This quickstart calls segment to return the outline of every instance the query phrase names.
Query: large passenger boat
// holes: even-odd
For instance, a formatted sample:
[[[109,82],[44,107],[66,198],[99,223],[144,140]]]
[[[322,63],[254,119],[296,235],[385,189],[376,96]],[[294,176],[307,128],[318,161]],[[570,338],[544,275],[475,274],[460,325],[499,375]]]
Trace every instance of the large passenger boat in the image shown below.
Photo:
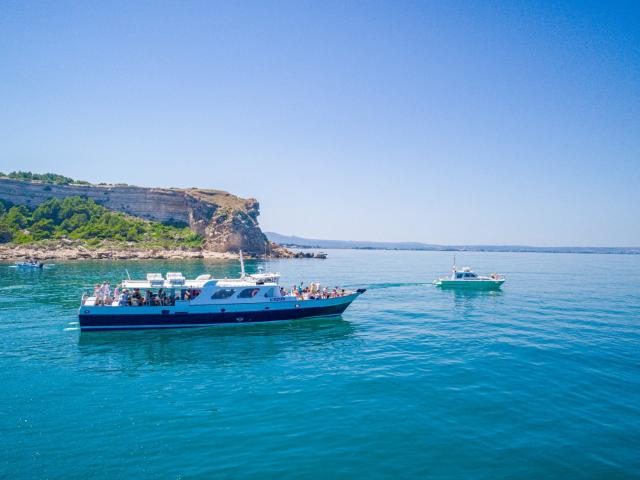
[[[278,285],[279,275],[271,273],[248,275],[244,273],[244,264],[241,257],[241,277],[233,279],[215,279],[208,275],[201,275],[192,280],[186,279],[181,273],[171,272],[163,276],[157,273],[147,274],[146,280],[123,280],[112,294],[109,287],[96,289],[95,294],[83,296],[79,310],[79,322],[81,330],[94,330],[195,327],[217,325],[295,320],[308,318],[338,316],[360,295],[364,293],[366,289],[350,290],[335,287],[329,288],[313,283],[306,287],[294,287],[288,290]]]

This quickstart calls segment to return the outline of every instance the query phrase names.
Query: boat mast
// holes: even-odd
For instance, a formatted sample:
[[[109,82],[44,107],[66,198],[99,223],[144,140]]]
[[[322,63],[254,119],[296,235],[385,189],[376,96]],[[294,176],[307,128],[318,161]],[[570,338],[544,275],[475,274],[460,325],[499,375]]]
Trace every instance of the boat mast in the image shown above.
[[[269,242],[268,239],[265,245],[265,260],[266,268],[267,272],[270,272],[270,249]]]
[[[245,277],[245,268],[242,250],[239,250],[239,255],[241,267],[241,278],[244,279]]]

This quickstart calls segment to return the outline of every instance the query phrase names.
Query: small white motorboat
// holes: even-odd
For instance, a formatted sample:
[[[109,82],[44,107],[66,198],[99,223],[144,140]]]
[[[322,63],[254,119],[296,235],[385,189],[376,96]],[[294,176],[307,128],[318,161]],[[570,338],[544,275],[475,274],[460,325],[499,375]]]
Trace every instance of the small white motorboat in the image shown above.
[[[45,266],[42,262],[32,261],[25,261],[23,262],[18,262],[14,265],[18,268],[31,269],[41,269]]]
[[[456,267],[454,258],[454,263],[451,276],[441,277],[432,283],[437,287],[448,288],[480,289],[489,290],[499,289],[506,280],[504,276],[494,273],[489,276],[485,276],[479,275],[474,272],[468,267],[463,267],[460,272]]]

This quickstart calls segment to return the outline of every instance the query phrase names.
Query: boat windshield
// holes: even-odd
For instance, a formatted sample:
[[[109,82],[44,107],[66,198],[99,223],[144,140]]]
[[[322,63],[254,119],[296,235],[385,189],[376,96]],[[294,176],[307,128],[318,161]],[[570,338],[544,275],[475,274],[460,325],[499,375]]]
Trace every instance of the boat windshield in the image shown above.
[[[477,278],[477,276],[475,273],[471,272],[456,272],[456,274],[455,278],[458,279],[473,278]]]

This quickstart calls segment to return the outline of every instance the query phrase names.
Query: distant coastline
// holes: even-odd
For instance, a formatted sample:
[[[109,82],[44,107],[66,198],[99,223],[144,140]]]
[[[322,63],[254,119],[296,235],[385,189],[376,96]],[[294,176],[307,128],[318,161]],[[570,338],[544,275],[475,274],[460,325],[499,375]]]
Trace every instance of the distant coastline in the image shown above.
[[[635,255],[640,254],[640,247],[542,247],[511,245],[448,245],[428,244],[417,242],[384,242],[312,239],[301,237],[284,235],[273,232],[264,232],[269,240],[288,248],[351,249],[378,250],[403,250],[426,251],[475,252],[519,252],[542,253],[567,253],[590,254],[620,254]]]

